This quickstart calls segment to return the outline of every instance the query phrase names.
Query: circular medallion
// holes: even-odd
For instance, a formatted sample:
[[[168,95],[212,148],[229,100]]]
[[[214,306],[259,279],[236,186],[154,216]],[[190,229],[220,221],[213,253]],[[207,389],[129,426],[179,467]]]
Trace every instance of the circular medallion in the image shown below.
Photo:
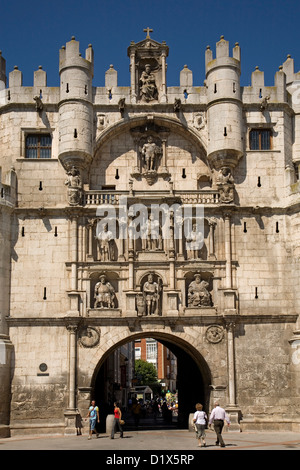
[[[212,325],[208,327],[206,331],[206,339],[211,343],[217,343],[221,341],[222,341],[224,335],[224,331],[222,327],[218,325]]]
[[[94,328],[89,327],[85,327],[80,330],[79,335],[79,340],[82,346],[85,347],[89,348],[94,347],[99,343],[100,337],[100,333]]]

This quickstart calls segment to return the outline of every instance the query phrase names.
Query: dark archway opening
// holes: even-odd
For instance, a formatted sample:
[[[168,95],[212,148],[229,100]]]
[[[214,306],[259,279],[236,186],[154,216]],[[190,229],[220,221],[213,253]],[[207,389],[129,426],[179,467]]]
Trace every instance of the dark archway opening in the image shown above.
[[[168,422],[146,420],[140,419],[139,429],[159,428],[162,426],[165,428],[173,428],[188,429],[189,423],[189,415],[195,412],[195,407],[196,403],[202,403],[204,409],[208,414],[209,408],[209,375],[207,367],[202,359],[194,357],[191,353],[177,344],[167,340],[157,337],[151,333],[151,337],[156,339],[170,350],[177,357],[177,380],[176,382],[178,394],[178,417]],[[113,385],[109,383],[109,358],[108,356],[99,369],[95,379],[93,396],[99,406],[100,412],[100,419],[99,432],[105,432],[106,419],[107,415],[113,413],[113,402],[117,399]],[[134,421],[127,408],[124,414],[127,429],[134,429]],[[111,387],[109,393],[107,393],[107,387]]]

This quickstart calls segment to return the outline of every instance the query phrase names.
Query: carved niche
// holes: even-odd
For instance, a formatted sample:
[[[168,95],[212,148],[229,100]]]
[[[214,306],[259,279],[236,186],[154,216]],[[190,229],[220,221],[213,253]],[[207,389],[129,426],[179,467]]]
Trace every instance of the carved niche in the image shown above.
[[[150,27],[143,31],[147,32],[146,38],[138,43],[132,42],[131,43],[128,49],[128,56],[130,57],[131,77],[131,98],[141,102],[151,104],[158,101],[162,102],[166,102],[166,58],[169,52],[169,49],[165,42],[160,43],[150,38]]]
[[[156,125],[156,123],[151,120],[149,115],[148,121],[146,124],[131,129],[131,134],[134,140],[136,147],[136,164],[131,174],[132,177],[138,179],[144,177],[149,185],[153,185],[159,177],[165,178],[170,176],[167,167],[166,157],[167,147],[167,137],[169,133],[169,129]]]

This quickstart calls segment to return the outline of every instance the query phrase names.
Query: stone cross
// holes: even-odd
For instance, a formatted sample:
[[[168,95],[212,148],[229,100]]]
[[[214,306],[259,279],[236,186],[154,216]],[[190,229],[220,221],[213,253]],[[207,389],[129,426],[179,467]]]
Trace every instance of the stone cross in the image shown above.
[[[150,38],[150,34],[148,33],[153,32],[153,29],[150,29],[148,26],[147,28],[143,30],[143,31],[147,33],[147,34],[146,38]]]

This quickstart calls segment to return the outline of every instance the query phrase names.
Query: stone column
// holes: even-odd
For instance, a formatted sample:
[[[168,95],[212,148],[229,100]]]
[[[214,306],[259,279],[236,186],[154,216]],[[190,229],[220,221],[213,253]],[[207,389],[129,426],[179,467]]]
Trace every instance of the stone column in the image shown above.
[[[132,218],[133,217],[129,216],[128,235],[128,259],[129,263],[128,267],[129,271],[129,281],[128,286],[130,291],[134,291],[134,242],[133,237],[134,233],[134,229],[132,225],[133,223]]]
[[[231,223],[230,214],[226,214],[225,217],[225,247],[226,269],[226,273],[225,286],[228,290],[232,288],[232,269],[231,248]]]
[[[74,319],[73,321],[68,321],[67,325],[66,327],[69,333],[69,349],[68,354],[69,358],[68,369],[68,407],[65,411],[65,434],[77,434],[77,420],[79,413],[76,407],[76,370],[77,352],[76,343],[77,339],[78,319]]]
[[[130,58],[130,63],[131,81],[131,103],[135,104],[136,102],[136,72],[135,57],[135,53],[131,53]]]
[[[229,405],[225,407],[227,412],[230,416],[231,423],[228,431],[240,431],[239,418],[240,414],[240,410],[236,402],[236,394],[235,371],[235,357],[234,338],[234,334],[235,322],[230,321],[226,324],[227,334],[227,349],[228,371],[228,385]]]
[[[212,218],[213,219],[208,219],[208,223],[210,228],[209,235],[209,259],[212,260],[216,259],[215,250],[215,246],[214,233],[217,222],[216,220]]]
[[[162,65],[162,94],[161,99],[160,101],[164,103],[167,101],[166,94],[166,53],[162,53],[161,57]]]
[[[72,271],[71,278],[71,290],[77,290],[77,272],[78,250],[78,220],[77,216],[75,216],[71,218],[70,236],[70,255],[72,264],[71,267]]]

